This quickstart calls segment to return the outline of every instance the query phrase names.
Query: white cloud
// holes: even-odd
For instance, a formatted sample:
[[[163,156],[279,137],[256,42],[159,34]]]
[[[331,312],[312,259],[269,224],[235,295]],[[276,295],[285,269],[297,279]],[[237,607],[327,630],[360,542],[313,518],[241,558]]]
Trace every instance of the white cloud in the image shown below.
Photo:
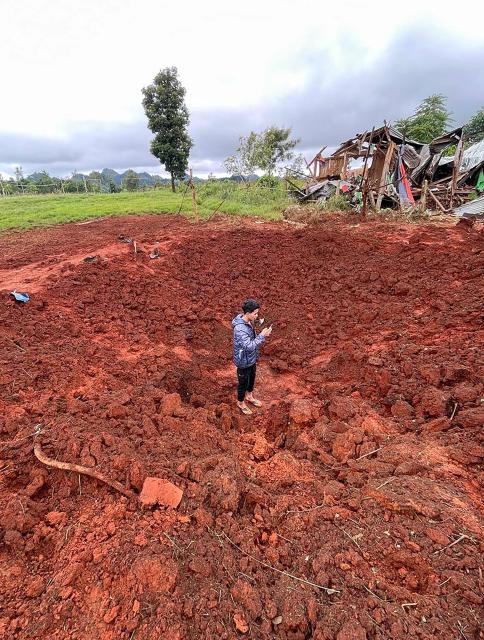
[[[158,69],[175,64],[185,86],[195,134],[194,163],[220,167],[220,157],[247,127],[261,128],[280,117],[300,130],[306,148],[319,145],[317,124],[300,123],[302,111],[314,119],[320,107],[338,130],[344,129],[344,119],[359,106],[347,104],[356,97],[352,88],[360,77],[378,77],[387,52],[393,50],[402,33],[411,33],[393,71],[396,94],[403,108],[399,81],[415,71],[408,64],[416,65],[415,76],[422,80],[413,51],[422,52],[422,67],[438,67],[441,56],[447,60],[462,47],[471,50],[482,44],[483,3],[464,1],[458,5],[459,18],[441,2],[409,0],[404,5],[378,0],[367,2],[324,3],[319,0],[302,0],[297,4],[288,0],[247,1],[236,5],[219,0],[202,3],[187,0],[181,6],[159,0],[117,0],[87,0],[74,2],[65,0],[2,0],[0,44],[3,95],[0,101],[0,134],[20,135],[17,155],[0,157],[1,168],[17,163],[27,141],[43,148],[32,150],[32,159],[59,150],[58,164],[80,161],[80,167],[95,168],[100,160],[116,157],[130,165],[148,166],[151,158],[145,145],[149,137],[141,104],[141,88],[151,82]],[[452,72],[473,75],[478,92],[479,59],[472,68],[454,66]],[[415,106],[416,92],[410,92],[408,102]],[[383,77],[381,86],[386,93],[391,86]],[[384,105],[391,104],[391,95],[384,95]],[[430,94],[423,85],[418,97]],[[132,133],[144,130],[136,142]],[[348,95],[333,96],[335,88]],[[372,101],[362,96],[363,107]],[[218,128],[213,121],[218,115],[221,119]],[[326,126],[321,122],[321,137]]]

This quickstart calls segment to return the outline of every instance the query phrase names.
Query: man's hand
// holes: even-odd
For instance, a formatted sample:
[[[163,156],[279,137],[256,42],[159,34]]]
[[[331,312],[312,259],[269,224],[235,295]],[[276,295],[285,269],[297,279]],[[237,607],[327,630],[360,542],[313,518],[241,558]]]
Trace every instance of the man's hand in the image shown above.
[[[262,329],[261,334],[265,337],[270,336],[272,332],[272,325],[269,327],[264,327],[266,328]]]

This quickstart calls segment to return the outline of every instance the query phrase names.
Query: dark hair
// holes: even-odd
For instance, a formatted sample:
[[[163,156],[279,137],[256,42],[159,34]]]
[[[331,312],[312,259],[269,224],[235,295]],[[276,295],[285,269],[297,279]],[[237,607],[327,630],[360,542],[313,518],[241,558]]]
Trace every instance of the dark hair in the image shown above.
[[[244,313],[251,313],[260,308],[260,306],[258,302],[253,299],[246,299],[242,305],[242,309]]]

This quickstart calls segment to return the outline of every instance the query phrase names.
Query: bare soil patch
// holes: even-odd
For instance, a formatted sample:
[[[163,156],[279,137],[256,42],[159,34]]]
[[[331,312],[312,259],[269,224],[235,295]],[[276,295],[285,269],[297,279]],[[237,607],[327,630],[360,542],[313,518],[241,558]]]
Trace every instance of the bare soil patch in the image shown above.
[[[340,640],[422,638],[481,638],[482,595],[483,319],[484,239],[482,229],[452,225],[348,224],[340,220],[302,228],[290,224],[220,219],[195,225],[180,217],[117,218],[0,236],[0,637],[151,640],[262,638]],[[258,298],[275,329],[262,352],[257,383],[263,407],[250,419],[236,412],[230,322],[243,298]],[[86,476],[45,466],[33,454],[35,440],[48,458],[87,467],[120,484],[136,496],[131,500],[109,485]],[[138,500],[146,477],[167,481],[150,485],[166,494]],[[14,288],[32,293],[28,305],[16,304],[7,293]],[[177,509],[160,503],[180,498],[169,482],[184,492]]]

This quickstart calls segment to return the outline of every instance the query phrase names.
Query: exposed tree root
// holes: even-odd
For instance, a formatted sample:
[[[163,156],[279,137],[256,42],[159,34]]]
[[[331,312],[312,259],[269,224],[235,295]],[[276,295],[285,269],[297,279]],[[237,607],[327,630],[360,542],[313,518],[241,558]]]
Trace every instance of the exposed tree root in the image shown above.
[[[39,442],[34,442],[34,453],[39,461],[47,466],[88,476],[108,485],[130,499],[135,498],[135,494],[126,488],[119,482],[108,479],[102,474],[96,471],[80,465],[54,460],[46,456],[43,452]]]

